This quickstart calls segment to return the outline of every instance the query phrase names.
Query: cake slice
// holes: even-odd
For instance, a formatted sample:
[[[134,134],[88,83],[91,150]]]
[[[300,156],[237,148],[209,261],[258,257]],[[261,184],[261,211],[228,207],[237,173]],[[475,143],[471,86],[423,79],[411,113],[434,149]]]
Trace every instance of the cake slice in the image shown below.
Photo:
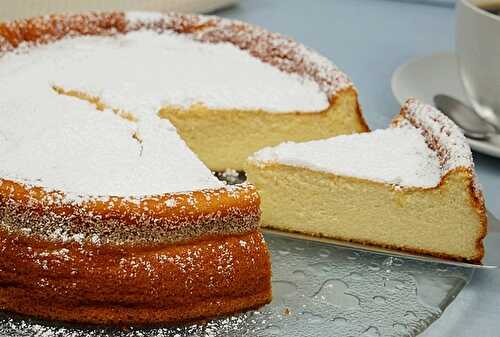
[[[448,118],[432,107],[410,98],[388,129],[374,131],[370,133],[336,137],[323,140],[300,143],[289,142],[257,152],[248,161],[247,174],[250,181],[255,184],[262,198],[263,225],[271,228],[380,246],[455,260],[479,263],[483,255],[483,239],[486,233],[486,218],[483,196],[477,184],[471,152],[461,131]]]

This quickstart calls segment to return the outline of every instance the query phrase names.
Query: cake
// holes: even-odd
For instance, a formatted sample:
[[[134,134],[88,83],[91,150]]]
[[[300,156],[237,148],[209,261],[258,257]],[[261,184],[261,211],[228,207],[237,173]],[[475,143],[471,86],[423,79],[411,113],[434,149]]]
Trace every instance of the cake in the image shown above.
[[[363,134],[340,136],[322,140],[298,143],[288,142],[260,150],[249,159],[247,166],[247,178],[258,188],[262,201],[262,221],[264,226],[281,230],[338,239],[473,263],[480,263],[483,253],[483,239],[486,234],[486,218],[483,197],[477,183],[470,149],[463,135],[456,125],[437,110],[410,98],[388,128]]]
[[[56,15],[0,24],[0,295],[0,309],[41,318],[80,323],[123,325],[175,324],[226,315],[261,306],[271,301],[271,270],[268,250],[259,229],[260,199],[254,187],[248,184],[229,186],[216,179],[210,170],[241,169],[247,156],[262,146],[277,144],[285,139],[306,140],[367,130],[359,109],[356,92],[347,76],[318,54],[289,39],[240,22],[201,16],[146,13],[98,13],[79,15]]]

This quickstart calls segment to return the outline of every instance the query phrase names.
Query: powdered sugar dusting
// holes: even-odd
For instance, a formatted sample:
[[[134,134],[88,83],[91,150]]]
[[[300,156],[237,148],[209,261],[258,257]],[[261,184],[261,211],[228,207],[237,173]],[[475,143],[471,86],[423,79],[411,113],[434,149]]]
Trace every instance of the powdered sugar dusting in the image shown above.
[[[436,187],[440,182],[442,177],[452,170],[461,167],[473,169],[471,152],[462,133],[454,123],[436,109],[411,98],[403,107],[400,115],[395,118],[390,128],[357,135],[340,136],[325,140],[300,143],[285,143],[272,148],[266,148],[256,153],[251,160],[261,164],[276,163],[308,168],[313,170],[372,180],[405,187]]]
[[[329,104],[326,96],[315,82],[301,77],[295,74],[287,74],[228,43],[211,44],[199,42],[180,34],[166,31],[159,34],[153,31],[143,30],[113,37],[82,37],[63,40],[31,51],[27,56],[51,60],[39,66],[47,70],[47,79],[53,84],[100,97],[105,104],[135,113],[153,115],[165,106],[186,109],[195,104],[200,104],[210,108],[219,109],[262,110],[276,113],[297,111],[314,112],[325,110]],[[92,77],[85,73],[92,68]]]
[[[439,161],[435,153],[428,148],[423,137],[418,131],[409,129],[386,129],[357,135],[341,136],[323,140],[300,143],[287,142],[272,148],[266,148],[256,153],[252,160],[263,163],[276,163],[307,168],[317,171],[325,172],[377,181],[402,186],[408,186],[429,187],[437,185],[440,179]]]
[[[168,14],[159,19],[147,15],[130,12],[126,16],[129,27],[135,29],[145,27],[162,31],[166,27],[188,35],[195,40],[213,43],[229,43],[245,51],[264,62],[270,64],[284,72],[297,75],[303,79],[314,81],[318,84],[329,100],[332,100],[336,93],[347,88],[355,88],[347,75],[341,71],[330,61],[313,50],[297,42],[290,38],[277,33],[270,32],[262,28],[239,21],[210,16]]]
[[[186,146],[170,123],[153,115],[136,123],[122,119],[109,110],[98,111],[91,105],[76,98],[63,96],[54,92],[48,83],[42,83],[44,77],[34,75],[40,72],[36,66],[26,67],[16,76],[3,77],[4,67],[0,72],[0,90],[8,94],[0,98],[0,129],[7,141],[0,143],[1,162],[0,174],[3,178],[65,192],[67,197],[76,200],[81,195],[105,195],[128,196],[155,195],[164,193],[215,188],[223,186]],[[141,143],[133,138],[136,133],[140,133]]]
[[[149,23],[153,23],[157,21],[162,20],[164,19],[165,15],[159,12],[137,11],[131,11],[126,13],[126,19],[132,23],[138,22]]]

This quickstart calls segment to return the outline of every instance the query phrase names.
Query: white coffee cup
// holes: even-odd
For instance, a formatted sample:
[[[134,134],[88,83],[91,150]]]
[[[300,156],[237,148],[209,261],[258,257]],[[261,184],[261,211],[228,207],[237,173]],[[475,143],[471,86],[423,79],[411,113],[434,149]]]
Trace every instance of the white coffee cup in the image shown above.
[[[495,15],[482,8],[496,4],[500,4],[500,0],[458,0],[457,5],[456,34],[456,52],[458,60],[460,74],[467,95],[476,111],[486,120],[500,127],[500,15]]]

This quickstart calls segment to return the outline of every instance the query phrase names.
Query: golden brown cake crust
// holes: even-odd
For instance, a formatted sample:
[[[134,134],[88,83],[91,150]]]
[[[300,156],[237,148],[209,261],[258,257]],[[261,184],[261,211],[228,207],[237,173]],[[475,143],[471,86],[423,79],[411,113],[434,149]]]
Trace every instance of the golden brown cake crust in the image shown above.
[[[208,236],[220,234],[240,234],[253,230],[258,227],[260,216],[260,201],[254,186],[246,184],[189,192],[169,193],[161,195],[138,198],[110,197],[90,197],[78,202],[66,199],[63,192],[45,190],[39,187],[30,187],[20,183],[0,179],[0,216],[3,228],[12,233],[35,236],[54,241],[77,241],[81,243],[89,241],[96,244],[132,245],[136,246],[186,242]]]
[[[259,199],[254,187],[246,184],[232,187],[147,197],[137,200],[118,197],[94,198],[78,203],[65,200],[63,192],[49,192],[37,187],[29,188],[24,185],[5,180],[0,183],[0,216],[2,220],[0,266],[0,308],[39,317],[65,321],[105,324],[151,324],[176,323],[224,315],[257,307],[269,302],[271,298],[270,278],[271,268],[267,248],[258,227],[260,218]]]
[[[269,302],[271,298],[271,270],[269,254],[261,233],[257,229],[260,219],[259,198],[252,184],[184,193],[169,194],[137,200],[113,197],[102,200],[90,199],[81,203],[67,202],[61,192],[47,192],[40,188],[31,188],[9,181],[0,183],[0,216],[2,220],[0,266],[0,308],[37,317],[64,321],[119,325],[170,324],[215,317],[258,307]]]
[[[269,302],[271,297],[270,270],[269,254],[261,233],[255,230],[241,235],[218,236],[183,244],[142,248],[86,245],[82,246],[76,243],[54,243],[29,237],[20,237],[1,231],[2,253],[0,257],[0,308],[20,313],[55,320],[113,325],[175,323],[197,320],[228,314],[260,306]]]

